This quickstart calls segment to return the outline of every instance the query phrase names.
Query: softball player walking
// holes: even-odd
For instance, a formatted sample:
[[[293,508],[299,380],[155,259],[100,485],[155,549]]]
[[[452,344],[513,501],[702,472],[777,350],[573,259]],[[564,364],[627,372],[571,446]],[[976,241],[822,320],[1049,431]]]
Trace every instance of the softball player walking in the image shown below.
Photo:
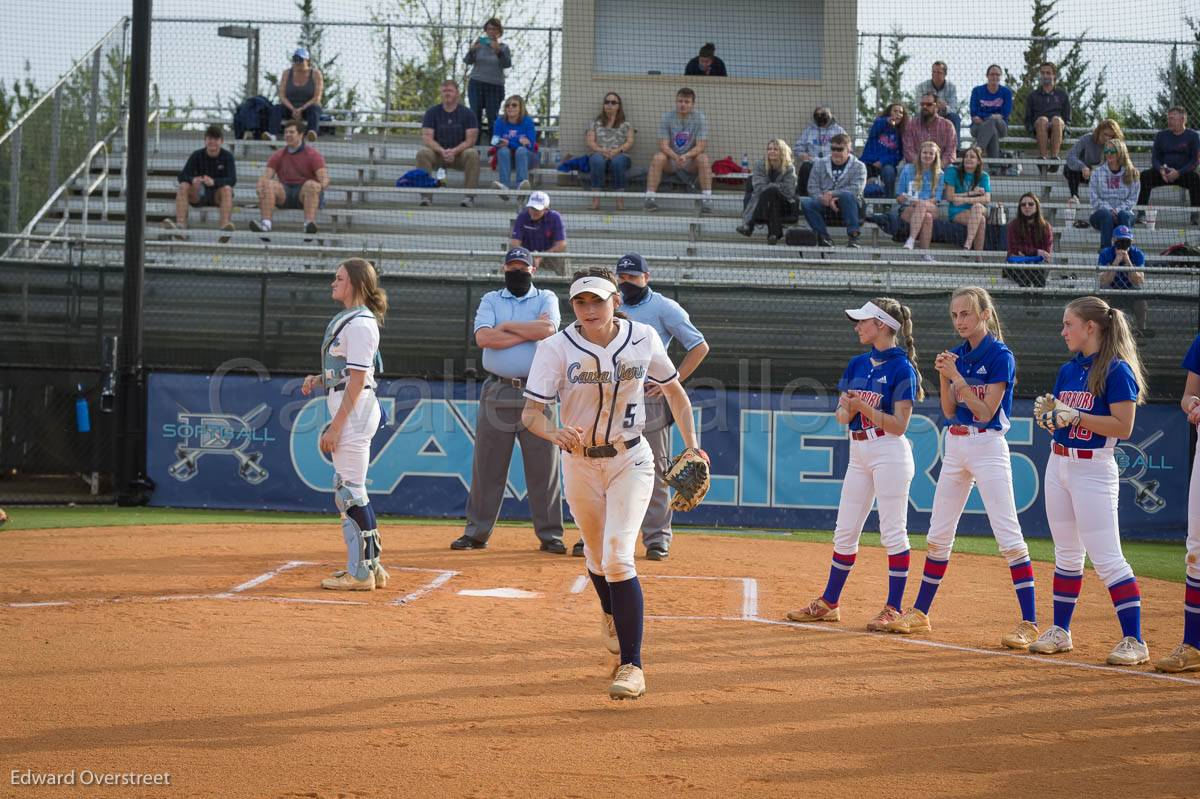
[[[1147,661],[1150,655],[1141,635],[1140,591],[1132,569],[1122,553],[1118,523],[1119,472],[1114,455],[1114,444],[1132,433],[1137,405],[1144,402],[1145,376],[1126,315],[1098,297],[1088,296],[1070,302],[1063,313],[1062,337],[1074,357],[1061,367],[1054,388],[1052,409],[1038,417],[1043,424],[1054,427],[1052,448],[1044,475],[1046,512],[1055,548],[1053,623],[1029,647],[1030,652],[1050,654],[1072,650],[1070,622],[1080,590],[1086,554],[1108,589],[1121,626],[1122,637],[1106,659],[1110,665],[1136,665]]]
[[[322,344],[322,373],[305,377],[301,392],[307,397],[316,387],[324,387],[331,420],[318,441],[321,451],[331,453],[335,472],[334,501],[341,515],[343,535],[347,551],[347,567],[321,582],[323,589],[366,591],[386,587],[389,575],[379,561],[381,549],[375,516],[365,489],[371,440],[381,423],[381,407],[374,392],[376,373],[382,370],[379,325],[387,312],[387,294],[379,285],[376,270],[369,261],[353,257],[339,265],[332,283],[331,298],[345,306],[329,323]]]
[[[916,357],[911,310],[892,298],[878,298],[857,309],[846,310],[862,345],[871,345],[871,350],[851,359],[837,387],[841,393],[836,414],[838,421],[849,426],[850,458],[843,484],[835,528],[831,569],[824,593],[804,608],[786,613],[789,620],[804,622],[840,620],[839,597],[856,559],[863,526],[877,498],[881,541],[888,554],[888,591],[884,607],[867,625],[867,630],[880,631],[901,616],[901,604],[910,564],[910,546],[907,531],[908,490],[915,471],[911,445],[905,436],[915,400],[924,398]],[[907,349],[897,346],[897,333],[903,336]]]
[[[939,375],[941,410],[949,424],[945,427],[944,453],[934,496],[923,575],[917,598],[911,608],[887,626],[888,631],[905,634],[931,630],[928,612],[947,568],[958,525],[973,485],[977,485],[1001,553],[1008,563],[1022,618],[1015,630],[1001,637],[1008,648],[1025,649],[1040,635],[1036,622],[1034,577],[1028,549],[1019,524],[1014,497],[1011,458],[1005,435],[1010,426],[1016,359],[1004,343],[1000,319],[990,294],[981,287],[961,287],[952,294],[949,314],[956,333],[964,340],[959,346],[939,354],[934,363]]]
[[[1186,547],[1186,577],[1184,601],[1184,628],[1182,642],[1167,656],[1154,663],[1156,670],[1173,673],[1200,670],[1200,449],[1199,447],[1192,468],[1188,502],[1188,533]],[[1191,425],[1200,425],[1200,336],[1196,336],[1181,364],[1187,372],[1181,407]]]
[[[564,450],[563,468],[565,497],[583,538],[586,567],[601,603],[604,641],[609,650],[621,658],[608,692],[612,699],[636,699],[646,692],[641,656],[644,611],[643,596],[634,563],[635,546],[655,481],[654,455],[641,433],[645,419],[645,381],[660,386],[687,446],[698,448],[691,404],[655,329],[617,314],[621,299],[612,273],[578,273],[570,289],[570,302],[578,321],[538,343],[525,390],[526,404],[522,421],[527,429]],[[556,428],[544,409],[561,397],[561,427]]]

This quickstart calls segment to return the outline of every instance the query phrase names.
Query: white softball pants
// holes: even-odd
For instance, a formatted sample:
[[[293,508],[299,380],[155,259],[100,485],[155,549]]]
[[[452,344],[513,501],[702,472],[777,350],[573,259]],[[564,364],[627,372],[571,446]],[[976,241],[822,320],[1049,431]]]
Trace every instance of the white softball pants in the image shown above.
[[[587,569],[594,574],[603,574],[609,582],[621,582],[637,576],[634,558],[641,523],[649,505],[655,477],[653,455],[644,438],[633,449],[622,451],[612,458],[586,458],[580,455],[568,455],[563,458],[564,492],[572,515],[581,532]]]
[[[1091,559],[1096,572],[1106,586],[1134,576],[1121,548],[1118,523],[1119,473],[1111,447],[1092,450],[1093,458],[1085,460],[1051,453],[1046,464],[1044,498],[1048,521],[1055,549],[1055,564],[1066,572],[1082,572],[1086,555]]]
[[[361,486],[364,497],[370,454],[371,440],[379,428],[381,417],[381,407],[374,391],[364,389],[359,395],[354,408],[348,416],[332,456],[335,473],[342,483],[352,486]],[[327,407],[331,419],[335,416],[345,396],[345,392],[329,392],[326,397]]]
[[[1198,446],[1193,465],[1189,489],[1188,510],[1188,532],[1186,546],[1186,571],[1188,576],[1194,579],[1200,579],[1200,448]]]
[[[1024,559],[1028,554],[1015,507],[1010,450],[1003,434],[997,430],[968,435],[952,435],[947,427],[944,436],[944,449],[938,481],[936,487],[927,540],[928,554],[940,561],[949,558],[956,535],[958,524],[973,486],[977,484],[999,549],[1010,563]]]
[[[915,470],[911,447],[907,437],[890,435],[859,441],[851,439],[849,463],[843,482],[834,534],[834,553],[847,555],[857,553],[863,526],[877,498],[881,543],[890,556],[910,549],[907,527],[909,489]]]

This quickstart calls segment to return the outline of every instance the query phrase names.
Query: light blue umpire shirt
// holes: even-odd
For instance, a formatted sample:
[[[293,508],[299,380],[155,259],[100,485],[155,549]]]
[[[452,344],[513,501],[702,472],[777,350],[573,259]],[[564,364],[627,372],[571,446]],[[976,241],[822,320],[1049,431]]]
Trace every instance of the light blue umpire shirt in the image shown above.
[[[679,341],[686,351],[690,351],[705,340],[703,334],[692,324],[688,312],[675,301],[647,287],[647,296],[636,305],[622,305],[621,309],[630,319],[652,326],[660,337],[664,348],[668,347],[673,338]]]
[[[553,291],[546,289],[539,290],[532,285],[523,297],[514,296],[507,288],[489,292],[482,297],[475,317],[473,333],[483,328],[494,328],[506,321],[530,322],[537,321],[542,314],[547,314],[556,331],[562,322],[558,299]],[[536,350],[536,341],[526,341],[520,344],[505,349],[483,348],[483,367],[489,372],[504,378],[527,378]]]

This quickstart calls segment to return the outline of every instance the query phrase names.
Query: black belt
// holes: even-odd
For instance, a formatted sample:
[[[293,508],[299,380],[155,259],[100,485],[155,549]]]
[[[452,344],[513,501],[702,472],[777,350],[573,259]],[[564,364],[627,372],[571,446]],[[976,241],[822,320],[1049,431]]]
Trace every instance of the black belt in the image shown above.
[[[525,379],[523,378],[510,378],[488,373],[492,380],[494,380],[502,384],[508,385],[519,390],[523,390]]]
[[[622,451],[631,449],[639,444],[641,440],[641,435],[618,443],[624,444],[619,450],[615,444],[609,444],[583,448],[583,456],[587,458],[611,458],[616,456]]]
[[[347,387],[347,383],[344,381],[333,387],[332,391],[337,392],[344,391]],[[373,387],[368,385],[364,385],[363,388],[364,391],[369,391],[373,389]]]

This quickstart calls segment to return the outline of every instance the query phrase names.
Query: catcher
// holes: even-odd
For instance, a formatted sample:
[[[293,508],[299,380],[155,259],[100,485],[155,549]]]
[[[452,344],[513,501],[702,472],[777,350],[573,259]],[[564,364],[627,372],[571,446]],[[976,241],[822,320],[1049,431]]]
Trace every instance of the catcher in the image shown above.
[[[1123,635],[1109,655],[1106,662],[1113,665],[1136,665],[1149,660],[1148,646],[1142,639],[1139,586],[1121,548],[1118,523],[1119,470],[1113,453],[1116,442],[1132,435],[1137,405],[1144,403],[1145,375],[1126,315],[1093,295],[1069,302],[1063,316],[1062,337],[1074,357],[1061,367],[1053,392],[1037,398],[1034,405],[1035,420],[1053,435],[1052,451],[1045,468],[1045,507],[1055,549],[1055,568],[1053,584],[1053,624],[1028,647],[1031,653],[1050,654],[1071,651],[1073,645],[1069,626],[1082,583],[1085,555],[1091,558],[1096,572],[1108,588]]]

